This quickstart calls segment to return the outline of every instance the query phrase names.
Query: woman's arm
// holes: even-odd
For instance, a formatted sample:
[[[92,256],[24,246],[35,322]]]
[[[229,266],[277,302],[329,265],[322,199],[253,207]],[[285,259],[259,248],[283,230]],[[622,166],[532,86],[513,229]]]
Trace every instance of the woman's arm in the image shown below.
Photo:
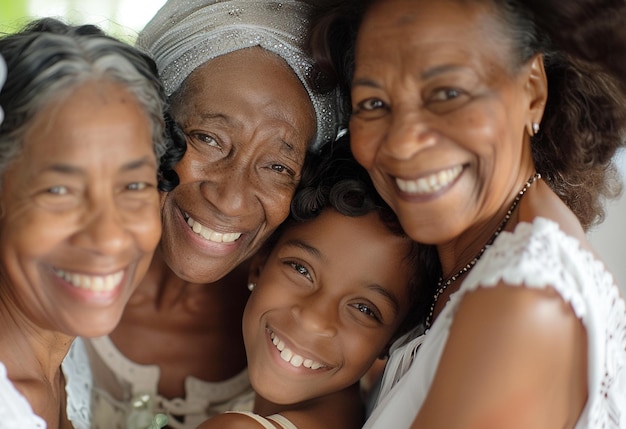
[[[428,395],[411,428],[423,429],[448,428],[511,429],[573,427],[585,404],[587,395],[587,342],[585,329],[572,310],[553,289],[535,289],[500,285],[496,287],[478,289],[465,295],[456,312],[449,337]]]

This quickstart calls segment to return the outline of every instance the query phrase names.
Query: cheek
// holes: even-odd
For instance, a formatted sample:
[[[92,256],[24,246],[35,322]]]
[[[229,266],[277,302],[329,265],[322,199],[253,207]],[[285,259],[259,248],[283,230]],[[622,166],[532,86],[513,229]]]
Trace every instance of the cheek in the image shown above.
[[[47,252],[70,237],[75,231],[73,219],[67,217],[61,218],[54,216],[33,216],[24,213],[16,218],[8,218],[2,219],[2,230],[0,233],[0,240],[3,250],[34,255],[39,254],[43,254]]]
[[[193,182],[195,179],[196,174],[193,174],[195,170],[199,169],[198,162],[195,160],[193,152],[194,150],[188,143],[187,149],[181,160],[174,166],[174,170],[177,174],[179,179],[179,183],[182,184]]]
[[[281,189],[265,193],[265,196],[261,198],[262,204],[265,214],[268,230],[266,236],[263,241],[268,238],[272,231],[278,227],[287,217],[289,213],[291,201],[294,194],[293,190]]]
[[[131,214],[127,214],[124,218],[124,224],[126,229],[134,238],[138,250],[143,253],[150,254],[155,250],[160,240],[162,231],[161,214],[159,206],[159,196],[155,195],[154,200],[150,203],[146,202],[146,204],[142,210],[138,210]]]
[[[359,334],[354,333],[344,344],[346,346],[343,354],[352,369],[357,379],[368,370],[380,355],[386,343],[381,341],[383,334],[379,333],[375,335]]]
[[[374,166],[375,154],[377,150],[377,145],[378,137],[374,133],[373,127],[366,127],[362,122],[354,121],[354,120],[350,122],[350,143],[351,149],[356,160],[366,169],[371,170]]]

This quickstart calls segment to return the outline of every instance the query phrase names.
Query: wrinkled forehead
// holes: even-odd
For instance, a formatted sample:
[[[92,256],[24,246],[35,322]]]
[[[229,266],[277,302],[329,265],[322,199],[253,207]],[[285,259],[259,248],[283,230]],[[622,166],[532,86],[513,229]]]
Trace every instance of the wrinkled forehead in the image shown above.
[[[458,56],[477,59],[484,57],[491,57],[500,61],[510,57],[511,39],[506,33],[503,22],[490,1],[476,0],[387,0],[374,3],[366,13],[359,29],[356,50],[356,69],[362,68],[366,62],[373,66],[378,62],[390,60],[403,62],[412,61],[420,63],[436,58],[454,62]]]

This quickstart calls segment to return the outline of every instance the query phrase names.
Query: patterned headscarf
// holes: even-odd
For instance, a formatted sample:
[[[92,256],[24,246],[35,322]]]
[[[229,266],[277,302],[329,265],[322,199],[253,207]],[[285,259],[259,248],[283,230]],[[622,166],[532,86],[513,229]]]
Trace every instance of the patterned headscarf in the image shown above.
[[[309,22],[310,6],[299,0],[274,1],[270,0],[168,0],[141,32],[136,45],[151,55],[156,61],[167,95],[171,95],[196,68],[217,57],[243,48],[259,46],[281,57],[296,74],[306,89],[314,108],[317,121],[317,131],[313,146],[314,151],[326,142],[335,140],[340,123],[338,91],[320,94],[311,87],[313,71],[313,61],[304,51]]]

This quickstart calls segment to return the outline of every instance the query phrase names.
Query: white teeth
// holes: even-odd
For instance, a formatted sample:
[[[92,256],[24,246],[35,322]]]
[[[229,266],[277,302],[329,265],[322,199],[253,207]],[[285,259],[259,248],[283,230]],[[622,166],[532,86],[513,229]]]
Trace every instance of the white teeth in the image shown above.
[[[290,361],[291,364],[295,367],[299,367],[303,364],[304,358],[298,355],[293,355]]]
[[[407,180],[396,178],[396,183],[399,189],[404,192],[414,194],[428,194],[436,192],[442,189],[450,184],[459,176],[462,171],[462,166],[456,166],[447,170],[443,170],[435,174],[415,180]]]
[[[290,362],[292,357],[294,356],[293,352],[288,348],[285,348],[281,351],[280,356],[284,361],[289,362]]]
[[[92,276],[81,274],[68,272],[58,269],[54,269],[55,274],[69,283],[78,288],[98,292],[107,292],[116,288],[120,283],[124,275],[124,271],[123,270],[113,274],[102,276]]]
[[[192,218],[188,216],[187,222],[193,231],[195,233],[201,236],[205,239],[209,241],[220,243],[230,243],[236,241],[241,235],[241,233],[221,233],[217,232],[205,227],[198,222],[197,222]]]
[[[280,358],[286,362],[289,362],[292,366],[297,367],[303,366],[310,369],[317,369],[325,367],[320,363],[307,358],[305,358],[295,353],[290,349],[285,346],[284,342],[277,337],[273,332],[270,332],[270,337],[273,343],[280,352]]]

